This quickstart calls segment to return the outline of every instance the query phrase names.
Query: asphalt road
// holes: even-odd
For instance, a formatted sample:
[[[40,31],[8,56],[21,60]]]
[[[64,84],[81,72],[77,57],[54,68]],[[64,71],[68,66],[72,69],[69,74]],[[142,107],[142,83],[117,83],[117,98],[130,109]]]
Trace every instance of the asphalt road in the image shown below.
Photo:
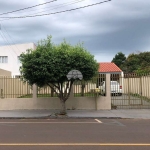
[[[20,119],[16,120],[12,119],[9,120],[5,119],[0,119],[0,150],[60,150],[100,150],[98,149],[107,150],[127,150],[125,149],[134,150],[150,150],[150,120],[142,119],[82,119]]]

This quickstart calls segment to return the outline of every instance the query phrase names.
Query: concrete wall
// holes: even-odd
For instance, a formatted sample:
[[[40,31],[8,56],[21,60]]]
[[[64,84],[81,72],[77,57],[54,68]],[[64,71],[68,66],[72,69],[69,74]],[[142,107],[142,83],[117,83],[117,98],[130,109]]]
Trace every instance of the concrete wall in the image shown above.
[[[111,108],[111,96],[110,91],[111,93],[110,86],[110,74],[106,74],[106,96],[101,96],[96,99],[96,104],[97,110],[107,109],[110,110]]]
[[[0,104],[0,110],[9,110],[26,109],[59,109],[61,108],[61,104],[59,99],[57,98],[39,98],[35,100],[36,99],[28,98],[20,98],[16,99],[0,99],[1,106]],[[66,108],[69,109],[96,109],[95,105],[95,99],[93,98],[85,97],[87,98],[79,97],[81,98],[76,98],[68,99],[66,102]]]
[[[0,69],[0,76],[11,76],[11,72],[3,69]]]
[[[55,97],[51,98],[39,98],[35,99],[31,98],[13,98],[15,99],[6,98],[8,99],[4,98],[5,99],[1,98],[0,101],[0,110],[9,110],[26,109],[61,109],[61,104],[59,99]],[[97,99],[97,100],[93,97],[79,97],[69,98],[66,102],[66,109],[83,109],[93,110],[98,109],[96,110],[105,109],[111,109],[111,107],[110,103],[107,102],[107,97],[101,96],[100,95]]]
[[[26,52],[26,50],[31,48],[34,49],[36,48],[34,44],[35,43],[27,43],[25,44],[19,44],[7,46],[0,46],[0,56],[8,56],[8,63],[0,63],[0,68],[3,69],[7,70],[11,72],[12,72],[13,77],[15,75],[20,75],[19,68],[21,65],[18,60],[18,55],[19,57],[22,52]]]

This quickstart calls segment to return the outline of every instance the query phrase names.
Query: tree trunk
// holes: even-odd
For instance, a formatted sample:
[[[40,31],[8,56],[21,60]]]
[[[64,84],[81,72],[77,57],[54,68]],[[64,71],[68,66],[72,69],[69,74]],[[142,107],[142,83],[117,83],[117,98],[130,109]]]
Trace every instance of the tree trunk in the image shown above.
[[[54,91],[51,87],[51,97],[54,97]],[[53,88],[55,87],[53,86],[52,86]]]
[[[62,109],[60,112],[60,115],[66,115],[67,114],[66,111],[65,101],[62,99],[60,99],[61,103]]]
[[[54,91],[55,90],[51,89],[51,97],[54,97]]]
[[[81,86],[81,96],[84,96],[84,92],[85,86],[83,83]]]

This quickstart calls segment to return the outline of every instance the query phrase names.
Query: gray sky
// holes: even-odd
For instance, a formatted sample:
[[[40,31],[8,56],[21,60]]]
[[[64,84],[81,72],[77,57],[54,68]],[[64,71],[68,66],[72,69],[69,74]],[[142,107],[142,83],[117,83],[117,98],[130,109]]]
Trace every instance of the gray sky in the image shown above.
[[[49,35],[52,35],[52,39],[54,43],[59,43],[65,39],[72,44],[75,44],[79,42],[84,42],[84,47],[93,54],[98,62],[110,62],[117,52],[123,52],[126,56],[131,53],[141,51],[150,51],[150,8],[150,0],[113,0],[99,5],[58,14],[30,18],[12,19],[8,19],[0,18],[1,27],[0,36],[0,45],[16,44],[32,42],[37,43],[39,40],[44,39]],[[0,17],[14,17],[31,15],[51,13],[68,9],[71,9],[104,1],[100,0],[57,0],[57,1],[29,9],[12,13],[0,15]],[[24,1],[16,0],[8,1],[0,0],[0,14],[43,3],[51,1],[49,0],[28,0]]]

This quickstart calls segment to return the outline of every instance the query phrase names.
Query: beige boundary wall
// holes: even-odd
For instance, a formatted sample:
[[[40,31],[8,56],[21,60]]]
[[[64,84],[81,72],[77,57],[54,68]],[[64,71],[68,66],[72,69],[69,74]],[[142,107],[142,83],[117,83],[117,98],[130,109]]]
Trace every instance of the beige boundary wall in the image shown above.
[[[2,92],[1,94],[2,91],[4,96],[5,94],[5,98],[15,98],[19,97],[23,95],[30,94],[32,94],[32,90],[28,83],[26,82],[24,83],[23,81],[18,78],[13,78],[9,76],[3,77],[0,76],[0,90],[3,90],[1,91],[0,92],[0,96],[2,96]]]
[[[3,69],[0,69],[0,76],[11,76],[11,72]]]
[[[1,98],[0,101],[0,110],[9,110],[28,109],[60,109],[61,107],[60,101],[59,99],[55,97],[49,98],[37,98],[37,92],[35,84],[33,87],[33,98]],[[111,105],[110,88],[110,74],[107,74],[106,77],[106,92],[107,90],[106,96],[90,97],[74,97],[73,94],[73,88],[70,97],[66,102],[66,109],[81,109],[96,110],[105,109],[109,110],[111,109]]]
[[[150,98],[150,76],[141,76],[143,77],[135,78],[124,78],[123,83],[124,81],[124,87],[123,85],[124,89],[124,93],[127,93],[138,94],[145,97]]]
[[[31,109],[61,109],[61,105],[59,99],[57,98],[39,98],[35,99],[29,98],[18,98],[14,99],[0,99],[0,110],[10,110]],[[104,109],[109,110],[111,109],[111,105],[107,100],[107,97],[101,96],[97,98],[97,100],[94,99],[96,98],[90,97],[79,97],[69,98],[66,102],[66,109],[70,109],[85,110],[99,110]],[[106,103],[107,102],[107,105]]]

